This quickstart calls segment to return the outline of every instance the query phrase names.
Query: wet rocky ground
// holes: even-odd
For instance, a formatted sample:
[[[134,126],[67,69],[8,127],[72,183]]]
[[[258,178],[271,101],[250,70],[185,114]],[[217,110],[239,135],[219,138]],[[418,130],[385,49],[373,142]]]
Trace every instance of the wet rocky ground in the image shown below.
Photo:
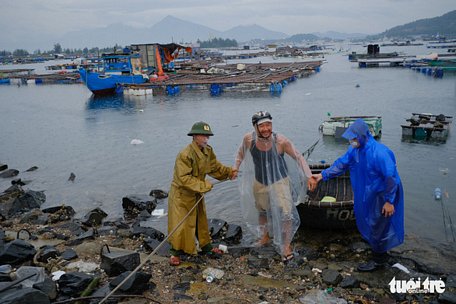
[[[370,249],[356,231],[331,231],[300,229],[294,241],[295,259],[285,264],[272,246],[258,247],[244,246],[241,227],[227,223],[220,219],[211,219],[210,226],[214,243],[227,245],[228,251],[222,255],[183,256],[181,265],[174,267],[168,264],[168,244],[156,249],[165,239],[164,233],[150,227],[143,227],[141,219],[148,217],[160,200],[166,200],[166,192],[154,189],[150,194],[128,195],[121,199],[125,217],[108,221],[109,215],[99,208],[90,211],[81,218],[76,218],[70,205],[41,209],[46,197],[43,192],[31,190],[12,175],[12,187],[0,191],[0,303],[98,303],[141,263],[150,259],[104,303],[364,303],[456,303],[456,243],[437,244],[409,234],[403,244],[390,252],[389,263],[375,272],[361,273],[356,270],[357,264],[370,259]],[[395,293],[390,285],[392,281],[407,284],[409,291]],[[444,288],[427,292],[422,283],[427,280]],[[208,273],[215,277],[211,282],[206,281]]]

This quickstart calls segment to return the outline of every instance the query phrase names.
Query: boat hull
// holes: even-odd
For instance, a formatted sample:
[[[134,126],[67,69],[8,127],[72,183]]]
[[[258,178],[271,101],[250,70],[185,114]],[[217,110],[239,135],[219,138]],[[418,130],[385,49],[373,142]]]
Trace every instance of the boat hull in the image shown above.
[[[120,84],[140,84],[145,82],[147,80],[141,75],[123,75],[107,74],[103,74],[96,72],[88,72],[82,68],[79,72],[82,80],[86,85],[91,92],[96,95],[107,95],[112,94],[119,93],[118,86]]]
[[[316,190],[312,192],[308,192],[308,198],[306,202],[302,203],[297,206],[301,221],[301,226],[306,227],[322,229],[352,229],[356,228],[356,223],[354,213],[354,208],[353,193],[348,170],[344,175],[325,181],[320,181]],[[330,165],[311,165],[310,168],[314,174],[319,173]],[[325,196],[330,196],[335,198],[336,202],[321,202]]]
[[[363,119],[368,126],[371,133],[374,138],[380,138],[382,130],[382,120],[381,116],[342,116],[340,117],[332,117],[328,120],[323,122],[320,126],[320,130],[322,131],[323,135],[334,136],[337,138],[341,138],[346,129],[358,119]]]

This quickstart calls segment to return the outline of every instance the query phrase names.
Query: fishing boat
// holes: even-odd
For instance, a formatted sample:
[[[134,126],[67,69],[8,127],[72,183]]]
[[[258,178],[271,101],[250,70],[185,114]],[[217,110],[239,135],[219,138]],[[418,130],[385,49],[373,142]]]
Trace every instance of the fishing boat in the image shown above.
[[[405,140],[430,141],[437,142],[445,142],[449,134],[450,129],[450,125],[452,122],[453,116],[446,116],[443,114],[436,115],[429,113],[412,113],[411,118],[406,120],[408,124],[401,125],[402,129],[402,139]]]
[[[371,133],[374,138],[380,138],[382,130],[382,116],[334,116],[325,121],[321,124],[319,128],[323,135],[333,136],[337,138],[341,138],[346,129],[358,119],[363,119],[368,126]]]
[[[103,54],[101,58],[102,68],[100,71],[91,71],[84,68],[78,69],[82,80],[93,94],[98,95],[107,95],[117,93],[119,93],[121,88],[120,84],[139,84],[148,81],[148,75],[142,75],[141,58],[139,53],[131,53],[126,50],[122,53]]]
[[[350,180],[349,172],[347,171],[342,175],[327,181],[319,181],[316,191],[309,192],[306,200],[297,206],[301,221],[301,226],[322,229],[351,229],[356,227],[356,223],[354,213],[354,198]],[[314,165],[310,165],[313,174],[317,174],[331,165],[328,164],[318,164]]]

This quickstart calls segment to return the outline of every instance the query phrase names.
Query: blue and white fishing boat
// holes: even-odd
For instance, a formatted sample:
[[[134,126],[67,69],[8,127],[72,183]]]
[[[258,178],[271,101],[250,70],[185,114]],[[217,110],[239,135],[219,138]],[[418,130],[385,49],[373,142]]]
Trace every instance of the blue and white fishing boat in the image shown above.
[[[141,59],[139,53],[133,53],[125,52],[121,54],[102,54],[102,67],[100,71],[91,71],[83,68],[79,69],[81,79],[92,93],[96,95],[105,95],[119,93],[121,92],[122,88],[121,84],[139,84],[148,81],[147,75],[142,75]]]

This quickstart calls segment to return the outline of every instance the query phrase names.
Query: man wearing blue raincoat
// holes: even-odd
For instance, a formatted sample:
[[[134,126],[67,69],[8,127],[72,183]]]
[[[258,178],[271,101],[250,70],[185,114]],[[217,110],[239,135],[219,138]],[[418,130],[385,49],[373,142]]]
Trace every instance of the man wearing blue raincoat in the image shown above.
[[[389,148],[375,140],[370,133],[367,125],[362,119],[358,119],[348,128],[342,136],[350,141],[350,146],[347,152],[333,163],[331,167],[314,176],[317,181],[326,180],[343,174],[346,170],[350,170],[350,175],[354,196],[354,211],[358,229],[364,239],[370,244],[373,254],[373,259],[357,266],[359,271],[373,271],[385,264],[388,259],[387,251],[403,243],[404,237],[404,204],[402,183],[397,170],[395,156]]]

